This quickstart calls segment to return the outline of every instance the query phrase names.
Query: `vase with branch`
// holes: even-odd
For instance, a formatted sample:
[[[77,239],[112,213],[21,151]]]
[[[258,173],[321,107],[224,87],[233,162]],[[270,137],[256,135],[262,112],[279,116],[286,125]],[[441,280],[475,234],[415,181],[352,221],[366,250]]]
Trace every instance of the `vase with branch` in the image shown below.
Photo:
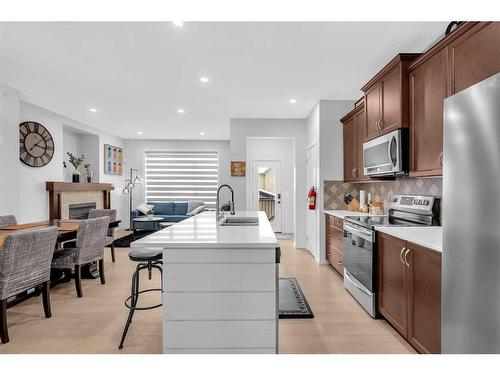
[[[85,155],[82,154],[80,157],[76,157],[75,155],[70,152],[67,152],[69,162],[72,164],[75,169],[72,176],[72,182],[75,183],[79,183],[80,181],[80,173],[78,169],[82,164],[85,159]]]

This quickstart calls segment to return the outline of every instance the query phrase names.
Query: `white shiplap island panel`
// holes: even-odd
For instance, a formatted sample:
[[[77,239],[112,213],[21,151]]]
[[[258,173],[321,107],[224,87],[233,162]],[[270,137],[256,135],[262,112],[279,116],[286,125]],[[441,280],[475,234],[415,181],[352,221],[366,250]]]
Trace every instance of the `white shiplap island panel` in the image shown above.
[[[163,353],[278,353],[278,285],[279,269],[276,260],[276,249],[279,245],[269,222],[264,212],[237,212],[235,216],[259,217],[259,226],[219,226],[215,220],[215,212],[205,212],[132,243],[131,247],[163,248],[163,331]]]

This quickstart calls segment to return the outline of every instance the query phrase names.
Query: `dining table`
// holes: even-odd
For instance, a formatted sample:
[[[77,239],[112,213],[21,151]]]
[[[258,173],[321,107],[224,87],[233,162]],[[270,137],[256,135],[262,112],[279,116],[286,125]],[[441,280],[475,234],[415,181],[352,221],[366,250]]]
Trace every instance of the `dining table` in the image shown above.
[[[82,219],[57,219],[55,220],[50,220],[19,224],[0,227],[0,251],[2,251],[3,244],[7,235],[21,231],[25,231],[53,226],[57,227],[58,233],[55,252],[63,248],[65,242],[76,240],[79,224]],[[40,293],[37,289],[32,291],[25,292],[15,296],[8,300],[8,308]],[[95,279],[99,277],[99,272],[95,261],[85,267],[82,267],[82,278],[88,278]],[[55,285],[68,280],[62,277],[61,273],[57,270],[51,273],[51,286]],[[108,228],[116,228],[121,222],[121,220],[110,221]]]

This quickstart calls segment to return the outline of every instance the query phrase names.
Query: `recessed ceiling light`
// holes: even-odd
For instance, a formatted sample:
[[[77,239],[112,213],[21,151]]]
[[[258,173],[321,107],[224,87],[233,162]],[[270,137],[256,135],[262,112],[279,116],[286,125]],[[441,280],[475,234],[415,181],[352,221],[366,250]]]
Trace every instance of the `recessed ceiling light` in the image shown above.
[[[295,99],[291,99],[288,101],[292,104],[294,104],[298,101]]]
[[[181,27],[183,26],[183,21],[173,21],[172,23],[174,26]]]
[[[200,81],[204,83],[207,83],[209,80],[209,78],[205,76],[201,76],[203,77],[200,77]]]
[[[200,132],[200,135],[203,136],[205,135],[205,132]]]
[[[95,113],[97,112],[97,109],[93,108],[90,108],[89,111]]]
[[[180,108],[176,111],[180,114],[184,114],[185,112],[185,110],[181,108]]]
[[[143,134],[143,131],[138,131],[138,134],[141,135]]]

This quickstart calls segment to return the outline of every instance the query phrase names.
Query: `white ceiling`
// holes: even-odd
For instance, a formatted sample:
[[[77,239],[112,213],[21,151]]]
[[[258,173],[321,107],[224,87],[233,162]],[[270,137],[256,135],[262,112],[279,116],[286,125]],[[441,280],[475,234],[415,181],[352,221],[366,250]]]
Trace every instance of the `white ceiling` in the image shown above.
[[[399,52],[420,52],[443,33],[447,23],[417,22],[359,22],[355,23],[335,22],[186,22],[181,29],[169,23],[107,23],[0,23],[0,81],[20,91],[26,100],[66,116],[126,138],[165,139],[229,139],[229,119],[233,117],[274,118],[305,118],[318,99],[357,99],[361,96],[360,87]],[[199,79],[203,75],[210,77],[209,84],[202,84]],[[185,115],[177,114],[177,108],[185,108]],[[288,103],[291,98],[298,99],[296,104]],[[88,108],[96,108],[98,113],[91,113]]]

